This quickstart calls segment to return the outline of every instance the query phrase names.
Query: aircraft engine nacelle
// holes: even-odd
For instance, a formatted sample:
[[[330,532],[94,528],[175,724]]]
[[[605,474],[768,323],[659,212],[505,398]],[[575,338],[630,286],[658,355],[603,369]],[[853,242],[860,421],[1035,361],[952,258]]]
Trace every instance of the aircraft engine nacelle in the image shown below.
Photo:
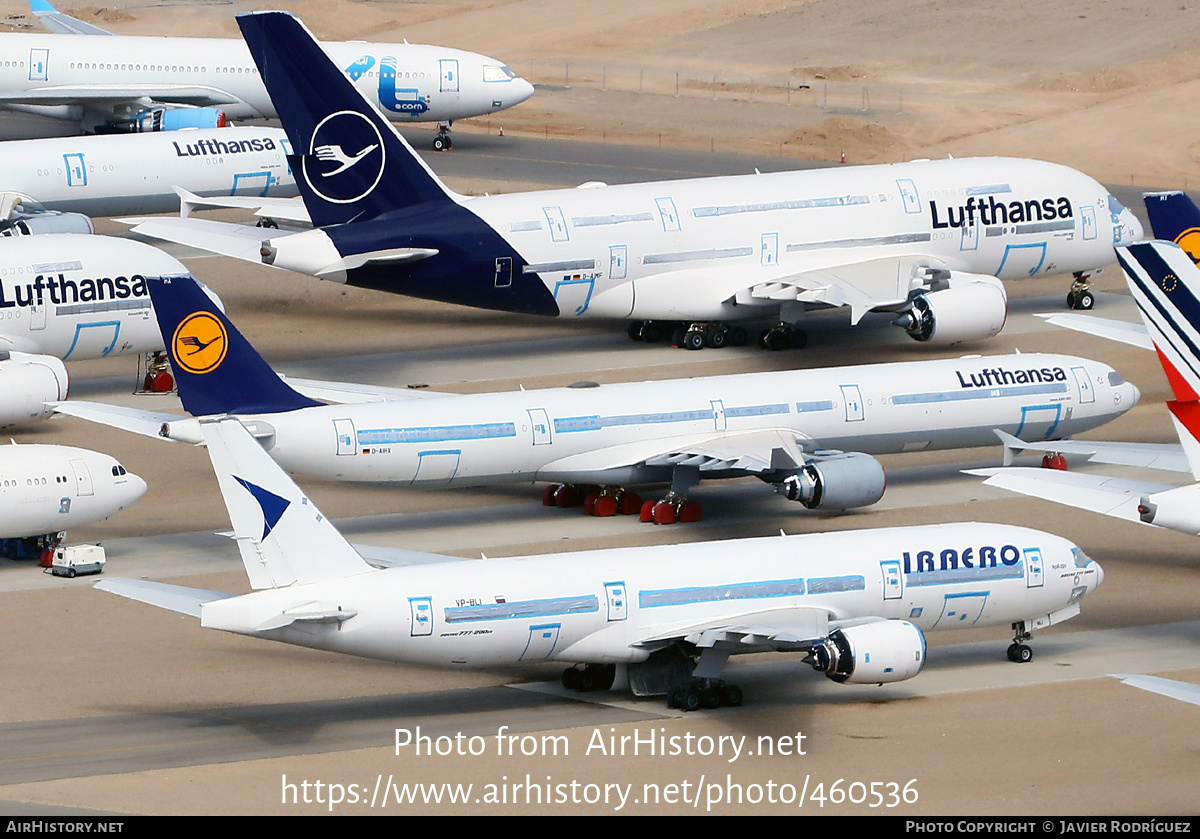
[[[226,127],[228,123],[225,113],[218,108],[157,108],[138,113],[127,123],[113,127],[119,132],[123,128],[131,133],[170,131],[198,128],[215,128]]]
[[[1138,509],[1141,521],[1146,523],[1195,535],[1200,535],[1200,484],[1192,484],[1141,497]]]
[[[860,453],[845,453],[822,458],[808,462],[797,474],[787,477],[777,489],[790,500],[799,502],[809,509],[841,510],[871,505],[879,501],[885,491],[886,478],[882,465],[872,456]]]
[[[68,379],[64,364],[61,360],[52,356],[0,351],[0,426],[35,421],[49,417],[54,411],[44,403],[66,400],[68,392]]]
[[[909,309],[895,321],[915,340],[941,344],[950,344],[994,336],[1001,330],[1006,320],[1008,310],[1006,293],[1001,282],[995,278],[972,275],[968,279],[959,274],[956,280],[952,274],[950,286],[936,290],[922,292],[912,299]]]
[[[812,666],[836,682],[856,684],[880,684],[902,681],[916,676],[923,668],[926,652],[926,644],[922,633],[916,626],[906,621],[894,620],[880,620],[875,622],[846,627],[831,633],[822,644],[813,650]]]
[[[35,214],[17,216],[0,221],[0,235],[11,237],[51,233],[94,234],[94,225],[88,216],[77,213],[51,212],[40,212]]]

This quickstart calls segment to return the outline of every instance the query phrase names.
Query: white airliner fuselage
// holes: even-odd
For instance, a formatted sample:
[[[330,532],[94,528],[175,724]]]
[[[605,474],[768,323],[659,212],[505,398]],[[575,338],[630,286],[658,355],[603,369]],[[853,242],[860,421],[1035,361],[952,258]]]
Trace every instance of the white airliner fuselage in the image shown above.
[[[144,278],[187,275],[187,269],[165,252],[136,241],[99,236],[70,234],[48,234],[5,239],[0,246],[0,349],[52,355],[68,361],[160,350],[163,346]]]
[[[86,112],[94,114],[93,123],[110,117],[128,118],[166,103],[219,109],[230,119],[274,118],[276,114],[243,41],[231,39],[131,36],[98,37],[34,33],[0,34],[0,105],[87,123]],[[328,42],[322,45],[329,57],[389,119],[407,122],[439,122],[484,115],[515,105],[532,96],[533,87],[495,59],[465,51],[429,45]]]
[[[130,505],[145,493],[147,485],[140,477],[128,472],[111,456],[79,448],[53,445],[14,445],[0,447],[0,538],[19,538],[49,534],[101,520]]]
[[[104,217],[135,213],[178,212],[181,198],[174,188],[178,186],[203,197],[236,195],[260,197],[288,197],[297,192],[286,158],[291,149],[284,132],[274,127],[207,129],[120,135],[49,138],[0,143],[0,192],[19,197],[45,209]]]

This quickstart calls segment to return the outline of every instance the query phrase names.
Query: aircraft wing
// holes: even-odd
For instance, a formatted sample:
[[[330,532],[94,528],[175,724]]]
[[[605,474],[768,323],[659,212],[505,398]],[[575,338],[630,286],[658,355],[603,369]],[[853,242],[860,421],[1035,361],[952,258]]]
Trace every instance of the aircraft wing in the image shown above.
[[[130,104],[144,109],[147,102],[169,105],[212,107],[238,103],[239,99],[220,89],[204,86],[157,84],[135,84],[131,85],[87,85],[46,87],[30,90],[0,93],[0,103],[49,106],[60,105],[87,104],[89,108],[98,110],[102,108],[115,112],[118,106]]]
[[[421,388],[395,388],[352,383],[330,382],[281,376],[288,385],[301,394],[310,398],[330,403],[341,404],[395,401],[456,396],[459,394],[431,391]]]
[[[1142,524],[1138,508],[1142,496],[1176,488],[1174,486],[1048,469],[1019,467],[964,470],[968,474],[987,477],[985,484],[1002,488],[1014,492]]]
[[[1093,462],[1149,468],[1192,474],[1184,449],[1178,444],[1103,442],[1066,440],[1045,442],[1025,442],[996,428],[995,432],[1005,446],[1005,466],[1012,462],[1009,453],[1013,450],[1030,450],[1054,453],[1088,455],[1089,462]]]
[[[46,29],[53,33],[60,34],[103,35],[112,35],[113,33],[60,12],[46,0],[30,0],[31,10]]]
[[[145,580],[111,578],[96,582],[94,588],[161,608],[199,618],[201,614],[201,607],[207,603],[236,596],[222,592],[191,588]]]
[[[824,640],[831,630],[830,624],[831,614],[827,609],[815,607],[794,607],[792,608],[746,612],[723,616],[700,622],[658,628],[649,635],[636,642],[635,646],[657,648],[667,642],[686,641],[700,648],[707,648],[727,644],[773,648],[781,651],[809,649]]]
[[[572,455],[545,465],[539,470],[538,478],[544,480],[543,475],[559,476],[588,473],[636,465],[659,466],[696,466],[702,472],[740,470],[753,474],[797,468],[809,459],[797,442],[795,432],[783,429],[738,433],[716,433],[639,441]]]
[[[1174,699],[1200,706],[1200,685],[1146,675],[1109,674],[1115,678],[1120,679],[1122,683]]]
[[[1155,350],[1144,324],[1127,322],[1087,315],[1073,314],[1044,313],[1036,315],[1054,325],[1115,341],[1147,350]]]

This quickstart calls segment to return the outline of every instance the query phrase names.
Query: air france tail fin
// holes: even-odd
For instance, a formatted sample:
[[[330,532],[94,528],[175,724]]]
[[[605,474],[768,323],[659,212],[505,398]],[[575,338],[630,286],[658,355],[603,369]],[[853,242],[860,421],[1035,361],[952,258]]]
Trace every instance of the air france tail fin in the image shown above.
[[[344,578],[373,570],[234,417],[202,419],[201,428],[231,521],[240,553],[252,586],[255,590]]]
[[[191,276],[148,279],[148,286],[161,333],[171,361],[184,408],[194,416],[221,414],[277,413],[321,404],[298,393],[284,383],[226,317],[213,300]]]
[[[1168,405],[1194,477],[1200,481],[1200,340],[1200,270],[1186,252],[1176,245],[1161,240],[1117,248],[1118,258],[1176,399]]]
[[[239,14],[236,18],[295,153],[289,160],[313,224],[320,227],[373,218],[389,211],[407,209],[421,205],[457,203],[454,196],[372,104],[368,102],[323,51],[303,23],[287,12],[270,11]]]
[[[1179,245],[1192,257],[1193,262],[1200,260],[1200,211],[1190,197],[1181,191],[1172,191],[1157,193],[1148,193],[1143,196],[1155,239],[1171,241]]]

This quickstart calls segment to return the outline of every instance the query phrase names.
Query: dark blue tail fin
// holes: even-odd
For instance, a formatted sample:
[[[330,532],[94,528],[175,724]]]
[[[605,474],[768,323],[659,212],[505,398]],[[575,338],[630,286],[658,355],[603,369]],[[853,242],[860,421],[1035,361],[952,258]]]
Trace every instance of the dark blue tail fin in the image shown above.
[[[270,11],[238,14],[238,23],[296,155],[289,159],[312,223],[321,227],[376,217],[386,212],[429,203],[455,203],[450,192],[379,112],[361,95],[322,50],[306,27],[290,13]]]
[[[192,277],[149,278],[148,286],[161,333],[175,373],[180,396],[185,409],[194,416],[222,414],[278,413],[322,404],[301,395],[285,384],[231,323],[210,297]]]
[[[1200,210],[1188,195],[1181,191],[1146,193],[1144,199],[1155,239],[1175,242],[1191,256],[1194,262],[1200,263]]]

